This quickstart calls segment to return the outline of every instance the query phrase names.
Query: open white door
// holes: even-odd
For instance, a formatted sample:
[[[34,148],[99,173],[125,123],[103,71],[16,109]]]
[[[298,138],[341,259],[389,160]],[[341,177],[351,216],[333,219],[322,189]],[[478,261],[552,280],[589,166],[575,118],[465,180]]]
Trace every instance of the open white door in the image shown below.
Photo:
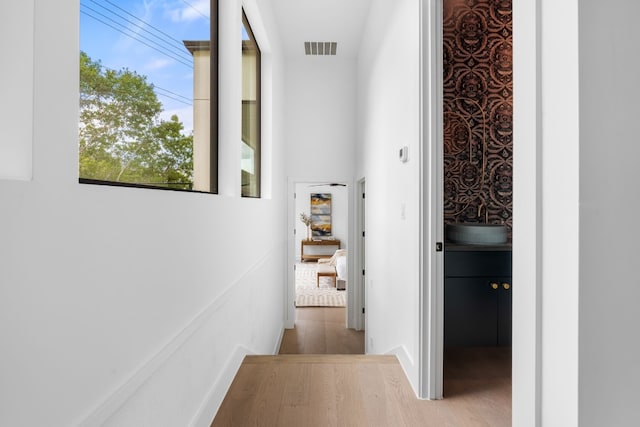
[[[420,157],[421,165],[421,266],[420,270],[421,284],[421,314],[420,337],[421,348],[419,397],[427,399],[441,399],[443,395],[443,339],[444,323],[443,319],[444,303],[443,191],[442,84],[442,0],[425,0],[421,3],[421,124],[422,152]]]

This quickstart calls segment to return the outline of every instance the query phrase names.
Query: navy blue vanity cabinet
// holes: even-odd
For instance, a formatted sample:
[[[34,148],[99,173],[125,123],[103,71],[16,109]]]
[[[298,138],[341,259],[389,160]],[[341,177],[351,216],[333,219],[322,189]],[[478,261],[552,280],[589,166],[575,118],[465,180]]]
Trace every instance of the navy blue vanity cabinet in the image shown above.
[[[445,287],[444,334],[445,346],[460,347],[483,346],[511,346],[512,293],[511,270],[512,266],[510,246],[479,247],[456,245],[445,250]]]

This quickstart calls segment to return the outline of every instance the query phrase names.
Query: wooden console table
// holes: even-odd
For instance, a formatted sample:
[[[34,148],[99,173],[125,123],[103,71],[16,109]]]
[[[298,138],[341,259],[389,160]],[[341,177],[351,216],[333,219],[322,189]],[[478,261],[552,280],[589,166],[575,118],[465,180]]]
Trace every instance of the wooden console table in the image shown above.
[[[323,240],[301,240],[301,261],[313,260],[317,261],[318,259],[325,258],[330,258],[334,254],[336,250],[340,249],[340,239],[327,239]],[[310,247],[317,248],[312,251],[312,253],[305,253],[305,247]]]

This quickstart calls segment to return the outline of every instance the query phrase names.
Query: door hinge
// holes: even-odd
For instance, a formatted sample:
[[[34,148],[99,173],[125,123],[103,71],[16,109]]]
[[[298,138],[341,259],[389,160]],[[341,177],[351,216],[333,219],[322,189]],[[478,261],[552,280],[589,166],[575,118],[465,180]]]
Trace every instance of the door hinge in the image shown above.
[[[362,193],[362,198],[365,199],[365,193]]]
[[[365,309],[363,306],[362,310],[362,314],[365,314]]]
[[[443,250],[443,243],[441,242],[436,242],[436,252],[442,252]]]
[[[365,273],[365,269],[362,270],[362,274],[364,277]]]
[[[365,231],[362,232],[362,237],[365,237]]]

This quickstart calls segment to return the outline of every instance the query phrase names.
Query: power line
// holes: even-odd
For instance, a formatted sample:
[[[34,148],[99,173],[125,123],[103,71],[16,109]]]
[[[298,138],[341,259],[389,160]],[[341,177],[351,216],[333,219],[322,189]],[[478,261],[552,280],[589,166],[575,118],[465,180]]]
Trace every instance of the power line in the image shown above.
[[[165,93],[158,93],[156,94],[173,100],[189,106],[193,105],[190,98],[167,89],[158,86],[152,83],[153,90],[157,92],[158,91],[167,92]],[[98,66],[106,70],[116,73],[119,71],[101,64],[95,64]]]
[[[81,3],[82,6],[116,25],[117,28],[85,10],[81,12],[108,27],[140,43],[141,43],[182,64],[192,68],[191,57],[186,54],[183,43],[179,40],[126,10],[109,0],[102,0],[139,22],[135,22],[120,14],[108,7],[101,4],[95,0],[90,1],[114,16],[138,28],[158,40],[153,40],[128,27],[127,25],[87,5]],[[167,89],[154,85],[152,85],[158,96],[170,99],[188,106],[192,106],[192,99]],[[208,19],[202,12],[189,3],[183,0],[183,2],[205,18]],[[116,70],[100,65],[105,69],[117,72]],[[153,46],[140,39],[146,40],[155,46]],[[155,32],[149,31],[146,26]],[[184,63],[185,59],[188,63]]]
[[[169,90],[164,88],[159,87],[154,84],[154,86],[153,84],[154,89],[158,89],[168,93],[179,98],[183,99],[184,101],[191,102],[191,99],[182,95]]]
[[[99,22],[115,30],[132,39],[137,41],[142,44],[150,48],[155,50],[160,53],[177,61],[190,68],[194,68],[192,64],[187,62],[182,58],[175,56],[170,52],[164,51],[158,48],[135,37],[118,28],[85,11],[81,10],[80,12],[85,15],[90,17]]]
[[[81,11],[89,16],[131,38],[152,48],[166,56],[170,57],[186,65],[191,66],[190,62],[186,63],[182,61],[190,61],[191,57],[186,55],[186,52],[179,52],[171,51],[156,42],[141,34],[136,33],[121,23],[116,21],[115,20],[88,6],[84,5],[82,6],[97,14],[120,27],[119,29],[109,24],[86,11]],[[155,46],[149,44],[142,41],[141,39],[147,40],[147,41]]]
[[[164,35],[180,44],[182,43],[181,41],[176,39],[170,35],[163,31],[155,27],[124,9],[109,0],[104,0],[105,2],[110,4],[116,8],[122,11],[128,15],[148,26],[152,28],[158,32]],[[94,0],[90,0],[94,2],[96,1]]]
[[[197,13],[203,17],[208,21],[210,21],[210,17],[205,14],[188,2],[186,0],[182,0],[183,4],[184,3],[191,8]]]
[[[188,100],[188,98],[183,97],[183,96],[162,88],[158,87],[154,85],[153,87],[156,91],[158,90],[166,92],[170,94],[171,95],[169,95],[165,93],[156,93],[160,96],[162,96],[168,98],[185,105],[192,106],[193,104],[189,102],[187,102],[179,98],[183,98]],[[172,96],[172,95],[176,95],[177,97]]]
[[[134,18],[143,24],[143,25],[137,23],[115,12],[111,9],[101,4],[94,0],[90,0],[103,9],[127,22],[154,37],[158,39],[163,43],[174,49],[177,49],[181,54],[185,53],[183,44],[181,41],[174,38],[156,27],[121,8],[114,5],[116,7]],[[164,38],[146,29],[145,26],[150,28],[161,34]]]
[[[181,57],[177,54],[168,50],[154,41],[133,31],[122,24],[88,6],[82,5],[86,8],[121,27],[118,28],[106,22],[86,11],[81,10],[82,13],[111,28],[123,34],[128,37],[141,43],[157,51],[190,67],[192,67],[190,63],[181,62],[186,60],[190,60],[190,57]],[[157,46],[153,46],[141,40],[141,38]]]

